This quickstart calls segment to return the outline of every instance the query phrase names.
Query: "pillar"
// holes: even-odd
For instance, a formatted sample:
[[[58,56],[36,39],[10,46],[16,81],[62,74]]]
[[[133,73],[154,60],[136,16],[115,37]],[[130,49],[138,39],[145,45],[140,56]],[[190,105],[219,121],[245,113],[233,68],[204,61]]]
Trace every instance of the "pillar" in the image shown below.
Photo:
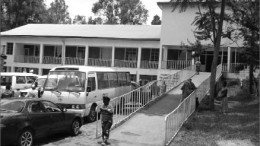
[[[39,63],[42,64],[43,62],[43,55],[44,57],[43,51],[44,53],[43,48],[43,44],[41,42],[40,47],[39,59]],[[40,74],[40,69],[39,72]]]
[[[137,64],[137,68],[140,68],[141,62],[141,47],[139,47],[138,50],[138,55]]]
[[[88,62],[89,54],[89,46],[87,44],[85,47],[85,60],[84,65],[87,66],[88,66]]]
[[[229,72],[230,71],[231,57],[232,53],[231,55],[231,47],[228,47],[227,61],[227,71]]]
[[[111,63],[111,67],[114,67],[115,57],[115,46],[112,46],[112,52]]]

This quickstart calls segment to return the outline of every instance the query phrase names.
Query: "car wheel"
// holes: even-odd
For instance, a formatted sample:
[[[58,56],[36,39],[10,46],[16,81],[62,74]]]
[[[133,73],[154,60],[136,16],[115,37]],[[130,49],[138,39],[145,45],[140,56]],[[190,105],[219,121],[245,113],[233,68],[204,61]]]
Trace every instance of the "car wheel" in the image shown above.
[[[71,133],[74,137],[75,136],[79,134],[80,128],[81,126],[79,125],[81,125],[79,121],[80,120],[75,120],[72,122],[71,129]]]
[[[19,134],[18,142],[18,146],[32,146],[33,144],[34,138],[33,134],[31,130],[25,129],[27,130],[22,131],[20,135]]]
[[[93,122],[96,121],[97,113],[95,110],[95,108],[91,108],[90,112],[89,113],[88,118],[89,122]]]

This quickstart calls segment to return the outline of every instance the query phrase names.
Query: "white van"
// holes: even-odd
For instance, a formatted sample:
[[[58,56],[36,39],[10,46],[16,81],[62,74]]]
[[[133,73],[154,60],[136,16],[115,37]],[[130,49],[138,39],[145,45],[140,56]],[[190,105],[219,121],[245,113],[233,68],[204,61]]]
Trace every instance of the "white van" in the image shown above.
[[[0,72],[1,82],[1,89],[5,89],[7,85],[10,85],[12,90],[18,89],[22,90],[23,89],[30,88],[31,86],[35,81],[38,77],[38,75],[30,73],[26,73],[10,72],[2,72],[1,74]]]

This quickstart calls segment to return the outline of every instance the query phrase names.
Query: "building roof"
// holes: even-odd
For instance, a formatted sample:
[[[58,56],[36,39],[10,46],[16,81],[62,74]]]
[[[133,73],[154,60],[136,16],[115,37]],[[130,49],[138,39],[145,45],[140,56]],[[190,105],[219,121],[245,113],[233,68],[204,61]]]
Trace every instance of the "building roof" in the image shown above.
[[[159,41],[160,40],[161,30],[161,25],[75,25],[77,24],[72,25],[66,24],[28,24],[8,31],[2,32],[1,31],[1,36],[24,36],[47,37],[66,37],[71,38],[69,37],[76,38],[100,38],[119,39],[123,39],[146,40],[155,40]]]

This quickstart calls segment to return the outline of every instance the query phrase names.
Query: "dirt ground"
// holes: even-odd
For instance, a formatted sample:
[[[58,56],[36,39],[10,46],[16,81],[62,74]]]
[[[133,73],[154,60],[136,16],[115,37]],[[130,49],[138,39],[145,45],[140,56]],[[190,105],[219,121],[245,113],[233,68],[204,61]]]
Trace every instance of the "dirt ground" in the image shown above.
[[[238,86],[237,86],[230,88],[232,94],[229,98],[229,109],[227,114],[225,115],[220,112],[221,105],[215,104],[215,110],[211,111],[207,110],[196,111],[183,125],[179,132],[172,142],[170,146],[186,146],[190,145],[195,146],[258,146],[259,144],[259,97],[254,96],[253,98],[247,99],[251,96],[247,94]]]

